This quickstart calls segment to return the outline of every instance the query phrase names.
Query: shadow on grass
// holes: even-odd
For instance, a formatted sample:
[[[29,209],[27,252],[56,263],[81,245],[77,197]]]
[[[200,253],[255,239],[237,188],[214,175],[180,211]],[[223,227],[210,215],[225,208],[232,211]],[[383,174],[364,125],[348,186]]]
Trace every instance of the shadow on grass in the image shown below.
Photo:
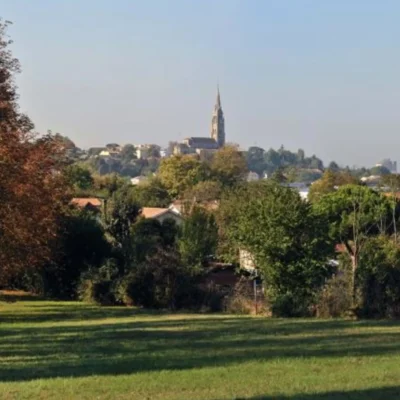
[[[128,374],[148,371],[189,369],[211,366],[225,366],[252,361],[314,357],[370,356],[400,353],[399,331],[400,323],[395,321],[290,320],[210,315],[206,317],[202,316],[177,315],[172,319],[167,315],[126,308],[101,308],[88,305],[61,303],[34,303],[16,313],[11,311],[0,316],[0,381],[22,381],[41,378]],[[66,322],[49,326],[43,323],[65,321]]]
[[[297,394],[290,396],[261,396],[241,398],[242,397],[235,398],[234,400],[310,400],[384,400],[400,399],[400,385],[395,387],[385,387],[361,390],[345,391],[335,391],[323,393],[311,394]]]

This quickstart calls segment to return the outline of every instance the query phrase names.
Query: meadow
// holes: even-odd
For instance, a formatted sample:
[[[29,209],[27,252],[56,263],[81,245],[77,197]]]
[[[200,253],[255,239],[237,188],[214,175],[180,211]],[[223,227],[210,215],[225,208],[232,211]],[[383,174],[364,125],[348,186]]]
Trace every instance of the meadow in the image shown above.
[[[21,399],[149,399],[153,400],[202,399],[212,400],[235,399],[325,399],[400,399],[400,323],[395,321],[366,321],[299,319],[270,319],[262,317],[215,314],[178,314],[148,312],[132,308],[100,307],[74,302],[63,302],[17,299],[17,302],[0,302],[0,400]]]

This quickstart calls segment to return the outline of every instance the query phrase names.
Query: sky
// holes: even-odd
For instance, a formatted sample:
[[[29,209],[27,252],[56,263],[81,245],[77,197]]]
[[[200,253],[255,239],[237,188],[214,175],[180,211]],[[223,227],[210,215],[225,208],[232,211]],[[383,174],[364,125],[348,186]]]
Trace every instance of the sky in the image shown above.
[[[107,143],[158,143],[163,145],[190,136],[208,136],[218,82],[225,118],[227,141],[239,144],[243,148],[255,145],[265,148],[284,146],[293,151],[302,148],[309,155],[316,154],[327,163],[334,160],[343,165],[371,166],[387,157],[397,160],[400,147],[400,23],[400,1],[396,0],[154,0],[0,0],[0,17],[14,22],[8,31],[13,40],[12,51],[21,62],[23,72],[18,78],[21,109],[30,116],[39,132],[50,130],[69,136],[79,147],[101,146]]]

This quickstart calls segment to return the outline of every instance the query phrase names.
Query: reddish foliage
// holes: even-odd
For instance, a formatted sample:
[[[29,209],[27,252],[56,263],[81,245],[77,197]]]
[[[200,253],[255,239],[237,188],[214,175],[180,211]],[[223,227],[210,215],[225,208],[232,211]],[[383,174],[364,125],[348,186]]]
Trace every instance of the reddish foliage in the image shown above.
[[[7,47],[10,43],[6,35],[7,23],[0,21],[0,283],[22,268],[37,266],[50,256],[52,242],[55,238],[57,229],[56,222],[62,205],[65,201],[65,186],[60,172],[63,161],[63,150],[59,141],[49,135],[39,138],[31,132],[33,125],[27,117],[19,113],[16,101],[17,98],[13,76],[19,69],[19,62],[13,58]]]

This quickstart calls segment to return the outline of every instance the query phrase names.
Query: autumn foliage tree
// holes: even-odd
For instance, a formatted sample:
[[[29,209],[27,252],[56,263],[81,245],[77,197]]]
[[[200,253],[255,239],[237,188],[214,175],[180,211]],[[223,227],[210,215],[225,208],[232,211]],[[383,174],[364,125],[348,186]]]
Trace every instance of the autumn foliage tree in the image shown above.
[[[60,169],[63,162],[63,146],[50,135],[39,137],[32,132],[33,126],[29,118],[20,113],[17,102],[18,98],[14,77],[21,70],[18,60],[13,57],[9,48],[11,41],[6,33],[10,22],[0,20],[0,205],[0,284],[23,268],[36,266],[50,257],[53,240],[56,236],[58,215],[65,196],[65,192]]]

